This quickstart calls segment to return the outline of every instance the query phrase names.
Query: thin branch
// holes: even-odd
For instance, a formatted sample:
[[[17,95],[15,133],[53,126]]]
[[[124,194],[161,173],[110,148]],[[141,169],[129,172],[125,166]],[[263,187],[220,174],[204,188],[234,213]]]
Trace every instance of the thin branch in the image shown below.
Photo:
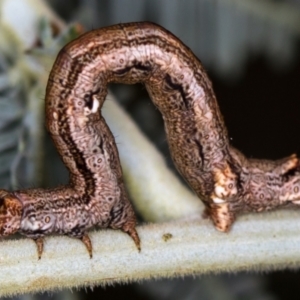
[[[268,214],[244,216],[235,225],[230,234],[218,233],[208,220],[193,220],[143,226],[138,228],[142,243],[142,250],[139,254],[130,238],[120,232],[105,230],[92,233],[91,237],[94,249],[94,257],[90,259],[84,246],[80,241],[65,237],[51,237],[46,240],[45,249],[42,259],[38,260],[34,243],[28,239],[2,242],[0,256],[1,271],[0,276],[0,296],[47,290],[56,290],[61,288],[112,284],[118,282],[140,281],[144,279],[224,272],[236,272],[242,270],[251,270],[262,271],[285,268],[295,268],[300,266],[300,253],[299,249],[300,239],[300,224],[299,213],[283,211]]]

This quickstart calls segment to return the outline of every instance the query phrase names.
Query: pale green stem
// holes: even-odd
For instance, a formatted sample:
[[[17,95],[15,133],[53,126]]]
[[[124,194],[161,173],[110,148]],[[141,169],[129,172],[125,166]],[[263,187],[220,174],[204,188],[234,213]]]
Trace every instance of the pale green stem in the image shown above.
[[[0,296],[29,292],[84,286],[103,285],[119,282],[139,281],[143,279],[180,276],[221,272],[236,272],[242,270],[251,270],[262,271],[285,268],[296,268],[300,266],[300,222],[299,213],[293,212],[278,212],[266,214],[245,216],[240,219],[229,234],[220,233],[216,231],[208,220],[199,220],[181,221],[143,226],[137,228],[142,242],[142,250],[139,254],[132,240],[126,235],[116,231],[106,230],[95,232],[91,234],[94,251],[94,257],[90,259],[84,245],[80,241],[65,237],[51,237],[46,240],[44,253],[42,259],[38,260],[34,243],[28,239],[2,242],[0,254]]]

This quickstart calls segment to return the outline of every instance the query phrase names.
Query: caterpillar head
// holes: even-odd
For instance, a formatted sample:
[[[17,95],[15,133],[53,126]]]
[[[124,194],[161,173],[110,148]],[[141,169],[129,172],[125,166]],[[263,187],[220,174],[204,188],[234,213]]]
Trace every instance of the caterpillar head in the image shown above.
[[[12,193],[5,190],[0,190],[0,237],[11,235],[19,230],[21,221],[23,207],[21,201]]]

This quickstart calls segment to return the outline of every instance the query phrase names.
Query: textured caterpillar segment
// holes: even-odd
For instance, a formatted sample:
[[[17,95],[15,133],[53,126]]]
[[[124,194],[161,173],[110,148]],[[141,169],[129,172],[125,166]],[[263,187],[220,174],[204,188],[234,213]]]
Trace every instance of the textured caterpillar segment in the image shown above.
[[[292,155],[288,157],[278,161],[279,165],[274,170],[274,172],[278,173],[280,175],[284,175],[293,170],[294,170],[299,167],[299,160],[296,154],[292,154]]]
[[[144,83],[151,98],[163,116],[171,153],[177,168],[197,194],[203,199],[209,208],[207,212],[218,229],[224,231],[228,230],[234,219],[235,214],[244,211],[260,211],[277,207],[287,198],[295,200],[300,199],[296,184],[299,174],[289,174],[298,163],[296,156],[281,161],[249,160],[230,146],[226,129],[209,79],[200,62],[188,48],[169,32],[157,25],[145,22],[116,25],[87,33],[65,47],[59,55],[51,73],[47,89],[47,125],[58,149],[71,174],[71,186],[75,189],[79,199],[85,199],[83,203],[91,203],[86,212],[91,214],[94,222],[98,219],[102,227],[110,227],[128,232],[139,248],[139,241],[135,228],[135,220],[132,208],[127,199],[122,179],[122,172],[114,139],[104,120],[98,112],[103,104],[109,82],[127,83],[132,84],[138,82]]]
[[[0,236],[7,236],[13,234],[19,230],[22,216],[23,209],[23,205],[20,201],[14,194],[4,190],[0,190]]]
[[[279,167],[281,172],[280,173],[283,177],[285,181],[284,183],[284,187],[281,192],[280,197],[279,197],[282,202],[283,203],[290,202],[294,204],[299,205],[300,203],[300,167],[299,160],[295,154],[293,154],[282,163],[281,168]]]
[[[126,194],[122,176],[122,171],[114,138],[100,112],[107,93],[107,85],[111,82],[133,84],[139,82],[144,84],[153,102],[161,112],[164,120],[170,151],[176,167],[199,197],[203,200],[206,206],[206,213],[212,220],[217,229],[221,231],[228,231],[237,214],[241,212],[270,210],[286,203],[300,205],[300,170],[298,158],[294,155],[278,161],[248,159],[230,145],[226,128],[210,81],[201,63],[190,50],[177,38],[168,31],[157,25],[147,22],[121,24],[88,32],[70,43],[61,50],[50,73],[46,91],[46,125],[61,156],[70,173],[70,182],[67,186],[46,190],[39,189],[19,191],[12,194],[5,191],[0,191],[0,236],[8,235],[18,230],[23,234],[34,239],[37,244],[39,258],[43,250],[43,236],[53,233],[63,234],[81,239],[92,257],[92,245],[86,231],[94,226],[124,230],[133,240],[140,250],[140,240],[137,232],[135,214]]]
[[[205,212],[211,219],[212,220],[214,225],[217,230],[223,232],[227,232],[230,230],[231,226],[235,219],[235,216],[233,212],[230,208],[230,204],[228,203],[222,203],[218,204],[214,203],[209,205]]]
[[[32,239],[36,239],[42,237],[49,232],[54,232],[55,226],[58,222],[57,221],[57,213],[60,212],[61,201],[65,196],[69,194],[68,189],[63,190],[65,191],[57,190],[56,191],[61,191],[61,193],[55,195],[55,190],[50,194],[48,190],[38,189],[30,189],[23,191],[16,191],[15,194],[22,203],[23,205],[23,210],[21,222],[19,231]]]
[[[55,232],[54,230],[56,222],[56,216],[54,213],[48,212],[50,213],[46,213],[40,217],[37,213],[35,216],[34,212],[30,217],[24,216],[26,217],[22,218],[20,229],[24,232],[30,232],[37,235],[38,236],[42,236],[45,234],[43,233],[51,232]]]
[[[215,169],[213,173],[214,173],[214,191],[211,197],[214,203],[222,203],[231,198],[235,197],[238,191],[237,189],[237,185],[236,181],[237,177],[235,173],[234,174],[228,164],[222,170],[220,169]]]
[[[294,155],[277,161],[259,160],[255,160],[251,159],[247,161],[243,161],[243,165],[241,165],[241,171],[239,175],[241,187],[240,204],[236,205],[234,209],[244,211],[253,211],[260,212],[266,210],[270,210],[289,203],[298,204],[300,196],[300,171],[298,158]]]
[[[126,233],[131,237],[139,251],[141,250],[140,241],[140,239],[136,230],[136,219],[134,211],[131,204],[127,198],[126,194],[124,194],[124,190],[120,192],[123,194],[123,198],[122,198],[124,202],[119,204],[120,205],[115,205],[111,211],[112,218],[111,221],[110,228],[115,229],[119,229]]]
[[[96,95],[93,95],[92,99],[93,99],[92,108],[91,111],[90,109],[91,113],[96,113],[98,110],[100,106],[99,100],[98,100]]]

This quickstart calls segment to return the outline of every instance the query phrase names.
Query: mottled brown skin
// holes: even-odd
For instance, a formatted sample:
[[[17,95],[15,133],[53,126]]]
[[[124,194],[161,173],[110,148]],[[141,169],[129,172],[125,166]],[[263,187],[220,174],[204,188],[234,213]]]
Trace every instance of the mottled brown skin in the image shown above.
[[[152,100],[161,112],[164,120],[171,153],[175,164],[179,171],[206,206],[206,213],[212,220],[216,228],[221,231],[228,231],[237,214],[241,212],[254,211],[258,212],[289,204],[300,205],[300,173],[299,160],[295,155],[278,161],[255,160],[247,159],[235,149],[230,146],[226,129],[209,79],[200,62],[189,49],[168,31],[157,25],[145,22],[139,23],[121,24],[88,32],[67,45],[60,51],[49,77],[46,93],[46,124],[56,146],[70,174],[70,182],[67,186],[49,190],[36,189],[11,192],[1,191],[0,232],[2,236],[18,231],[36,241],[40,258],[43,250],[43,237],[51,233],[64,234],[83,240],[92,258],[92,245],[86,231],[93,226],[121,229],[132,237],[136,245],[140,250],[140,241],[135,228],[136,222],[134,213],[125,191],[117,148],[113,136],[101,115],[101,108],[107,94],[107,85],[112,82],[131,84],[142,82],[146,87]]]

